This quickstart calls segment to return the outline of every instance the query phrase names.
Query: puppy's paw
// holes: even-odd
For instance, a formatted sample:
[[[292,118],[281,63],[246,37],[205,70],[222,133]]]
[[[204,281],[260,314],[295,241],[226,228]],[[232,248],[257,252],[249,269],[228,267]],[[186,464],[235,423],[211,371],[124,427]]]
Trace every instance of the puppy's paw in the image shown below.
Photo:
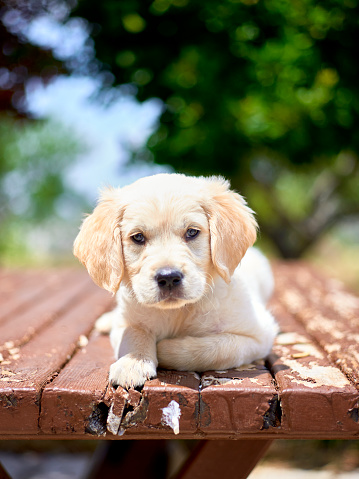
[[[125,355],[112,364],[110,368],[109,378],[110,382],[113,386],[120,386],[127,389],[130,387],[142,386],[145,382],[147,380],[156,376],[156,366],[153,361],[144,359],[138,359],[134,358],[129,355]]]
[[[102,334],[109,334],[111,330],[113,321],[114,313],[115,312],[111,311],[106,313],[99,317],[95,323],[95,329]]]

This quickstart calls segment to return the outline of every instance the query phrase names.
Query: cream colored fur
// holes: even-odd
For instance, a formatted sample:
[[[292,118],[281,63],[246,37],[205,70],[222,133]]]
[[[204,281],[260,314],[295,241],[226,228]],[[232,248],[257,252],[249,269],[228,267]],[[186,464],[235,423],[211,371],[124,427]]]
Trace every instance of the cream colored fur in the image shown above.
[[[147,379],[156,376],[157,366],[173,369],[199,371],[237,367],[264,357],[269,353],[277,330],[275,321],[264,305],[272,293],[273,279],[268,262],[258,250],[251,248],[256,238],[256,224],[253,214],[240,195],[230,190],[229,183],[220,177],[198,178],[175,174],[162,174],[142,179],[121,189],[105,189],[93,213],[85,219],[74,245],[74,253],[87,268],[90,275],[97,284],[117,295],[117,306],[113,311],[102,316],[97,323],[97,328],[103,332],[111,330],[110,336],[117,360],[110,368],[110,382],[128,388],[142,385]],[[156,275],[165,268],[180,271],[182,279],[178,287],[160,288]],[[141,244],[134,241],[142,234],[145,241]],[[198,231],[197,237],[187,237],[193,230]]]

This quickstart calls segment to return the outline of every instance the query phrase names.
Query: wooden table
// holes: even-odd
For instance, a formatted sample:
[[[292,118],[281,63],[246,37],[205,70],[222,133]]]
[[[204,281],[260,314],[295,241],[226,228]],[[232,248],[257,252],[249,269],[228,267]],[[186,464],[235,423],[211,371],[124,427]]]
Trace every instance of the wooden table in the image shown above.
[[[359,299],[346,291],[338,281],[324,278],[302,263],[279,263],[274,266],[276,281],[276,292],[270,306],[282,328],[272,352],[266,360],[234,370],[199,373],[158,370],[158,378],[147,382],[141,390],[115,390],[108,385],[108,370],[114,356],[107,337],[93,330],[95,320],[103,313],[113,307],[113,297],[94,285],[82,269],[14,271],[0,271],[0,439],[7,439],[179,439],[197,439],[201,440],[179,478],[214,477],[235,471],[235,477],[246,477],[273,439],[294,438],[350,439],[359,438]],[[174,424],[167,425],[165,412],[174,400],[179,407],[179,434]]]

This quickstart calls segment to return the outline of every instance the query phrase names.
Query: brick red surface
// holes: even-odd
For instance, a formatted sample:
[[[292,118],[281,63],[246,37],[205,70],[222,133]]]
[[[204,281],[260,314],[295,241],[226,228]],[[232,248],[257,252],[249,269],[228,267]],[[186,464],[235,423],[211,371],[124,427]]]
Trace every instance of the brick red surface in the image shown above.
[[[280,325],[281,331],[271,354],[266,360],[234,370],[199,373],[158,370],[158,378],[147,382],[140,390],[113,389],[108,383],[108,370],[114,356],[108,338],[94,331],[94,323],[101,314],[113,306],[112,296],[95,286],[83,270],[39,271],[0,271],[0,438],[46,438],[111,439],[168,438],[228,439],[319,438],[356,438],[359,434],[359,299],[346,291],[340,283],[321,276],[315,271],[301,263],[279,263],[274,266],[277,287],[270,306]],[[163,409],[170,405],[175,400],[180,411],[178,432],[164,421]]]

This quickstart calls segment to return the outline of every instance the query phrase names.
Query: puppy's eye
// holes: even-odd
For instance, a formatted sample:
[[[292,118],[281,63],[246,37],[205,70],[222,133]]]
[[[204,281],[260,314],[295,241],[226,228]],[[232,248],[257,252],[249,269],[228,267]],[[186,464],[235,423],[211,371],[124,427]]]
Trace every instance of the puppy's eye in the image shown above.
[[[134,243],[139,244],[144,244],[145,242],[145,238],[143,234],[142,233],[138,233],[136,234],[131,236],[131,240],[132,239]]]
[[[198,235],[200,231],[197,229],[193,228],[189,228],[186,233],[185,235],[186,239],[190,239],[189,240],[193,239]]]

